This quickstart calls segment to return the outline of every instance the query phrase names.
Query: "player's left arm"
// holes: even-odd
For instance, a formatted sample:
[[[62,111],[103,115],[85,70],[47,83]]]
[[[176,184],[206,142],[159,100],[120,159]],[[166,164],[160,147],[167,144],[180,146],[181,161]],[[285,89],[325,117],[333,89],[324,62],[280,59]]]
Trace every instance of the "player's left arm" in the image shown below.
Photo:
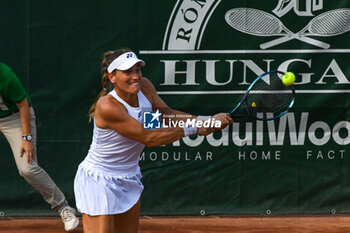
[[[181,121],[179,120],[185,121],[188,119],[195,119],[198,117],[197,116],[187,113],[170,108],[161,98],[157,93],[156,89],[155,88],[151,82],[146,78],[142,78],[141,85],[141,90],[152,104],[153,110],[157,110],[158,108],[164,118],[164,115],[167,119],[166,120],[170,119],[173,121]],[[215,120],[221,121],[221,125],[220,129],[224,129],[227,125],[232,123],[232,119],[228,117],[227,118],[227,113],[219,113],[212,116]]]

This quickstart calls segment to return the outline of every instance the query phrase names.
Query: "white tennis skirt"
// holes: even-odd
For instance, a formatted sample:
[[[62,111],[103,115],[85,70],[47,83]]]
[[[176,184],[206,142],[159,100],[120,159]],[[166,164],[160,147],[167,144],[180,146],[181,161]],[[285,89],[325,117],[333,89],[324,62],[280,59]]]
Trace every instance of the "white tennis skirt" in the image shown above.
[[[133,207],[137,202],[139,200],[144,187],[140,180],[142,177],[139,167],[136,173],[124,176],[117,175],[92,166],[83,161],[79,166],[74,181],[74,189],[76,205],[79,212],[93,216],[100,215],[108,215],[124,213]]]

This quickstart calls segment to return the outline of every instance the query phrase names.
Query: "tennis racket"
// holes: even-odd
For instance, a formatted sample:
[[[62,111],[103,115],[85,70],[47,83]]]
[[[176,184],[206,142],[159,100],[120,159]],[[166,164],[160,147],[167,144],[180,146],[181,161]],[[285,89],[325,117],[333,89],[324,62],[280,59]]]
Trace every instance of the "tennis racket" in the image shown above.
[[[258,77],[253,81],[245,92],[244,96],[234,109],[227,115],[233,119],[240,118],[248,118],[265,121],[273,120],[279,118],[288,112],[292,107],[294,103],[295,99],[295,91],[293,85],[288,86],[284,85],[282,81],[282,77],[285,73],[278,71],[270,71],[263,74]]]

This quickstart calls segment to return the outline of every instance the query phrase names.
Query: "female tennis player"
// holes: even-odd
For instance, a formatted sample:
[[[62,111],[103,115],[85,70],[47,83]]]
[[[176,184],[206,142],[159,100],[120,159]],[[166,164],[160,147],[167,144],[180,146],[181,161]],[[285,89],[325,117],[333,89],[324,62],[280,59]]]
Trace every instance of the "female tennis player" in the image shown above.
[[[221,127],[212,127],[208,128],[192,126],[154,129],[152,130],[143,128],[143,110],[158,110],[163,114],[174,117],[171,121],[190,119],[203,120],[207,117],[190,115],[169,108],[166,104],[158,95],[154,87],[148,79],[142,77],[141,68],[146,63],[141,60],[129,49],[120,49],[106,53],[102,62],[102,83],[104,88],[90,109],[90,116],[94,121],[93,140],[89,151],[85,159],[79,166],[74,183],[74,188],[77,207],[83,216],[83,227],[85,233],[111,233],[115,232],[136,233],[138,229],[140,206],[140,195],[144,188],[140,180],[142,176],[139,165],[139,157],[145,145],[150,147],[163,145],[171,143],[183,137],[194,134],[207,135],[216,130],[223,129],[233,121],[224,113],[217,114],[212,117],[221,122]]]

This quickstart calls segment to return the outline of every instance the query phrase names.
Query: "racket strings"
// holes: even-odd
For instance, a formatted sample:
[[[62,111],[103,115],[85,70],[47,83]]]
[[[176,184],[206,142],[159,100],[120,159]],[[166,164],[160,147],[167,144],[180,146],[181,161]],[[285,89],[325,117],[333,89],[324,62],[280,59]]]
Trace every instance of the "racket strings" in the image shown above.
[[[273,73],[269,75],[271,76],[266,76],[260,79],[254,84],[252,88],[249,92],[246,99],[246,106],[250,114],[255,117],[260,113],[265,113],[263,117],[266,117],[266,113],[271,113],[275,116],[279,115],[289,109],[290,104],[294,99],[294,94],[292,86],[285,86],[282,82],[282,75],[278,73]]]

